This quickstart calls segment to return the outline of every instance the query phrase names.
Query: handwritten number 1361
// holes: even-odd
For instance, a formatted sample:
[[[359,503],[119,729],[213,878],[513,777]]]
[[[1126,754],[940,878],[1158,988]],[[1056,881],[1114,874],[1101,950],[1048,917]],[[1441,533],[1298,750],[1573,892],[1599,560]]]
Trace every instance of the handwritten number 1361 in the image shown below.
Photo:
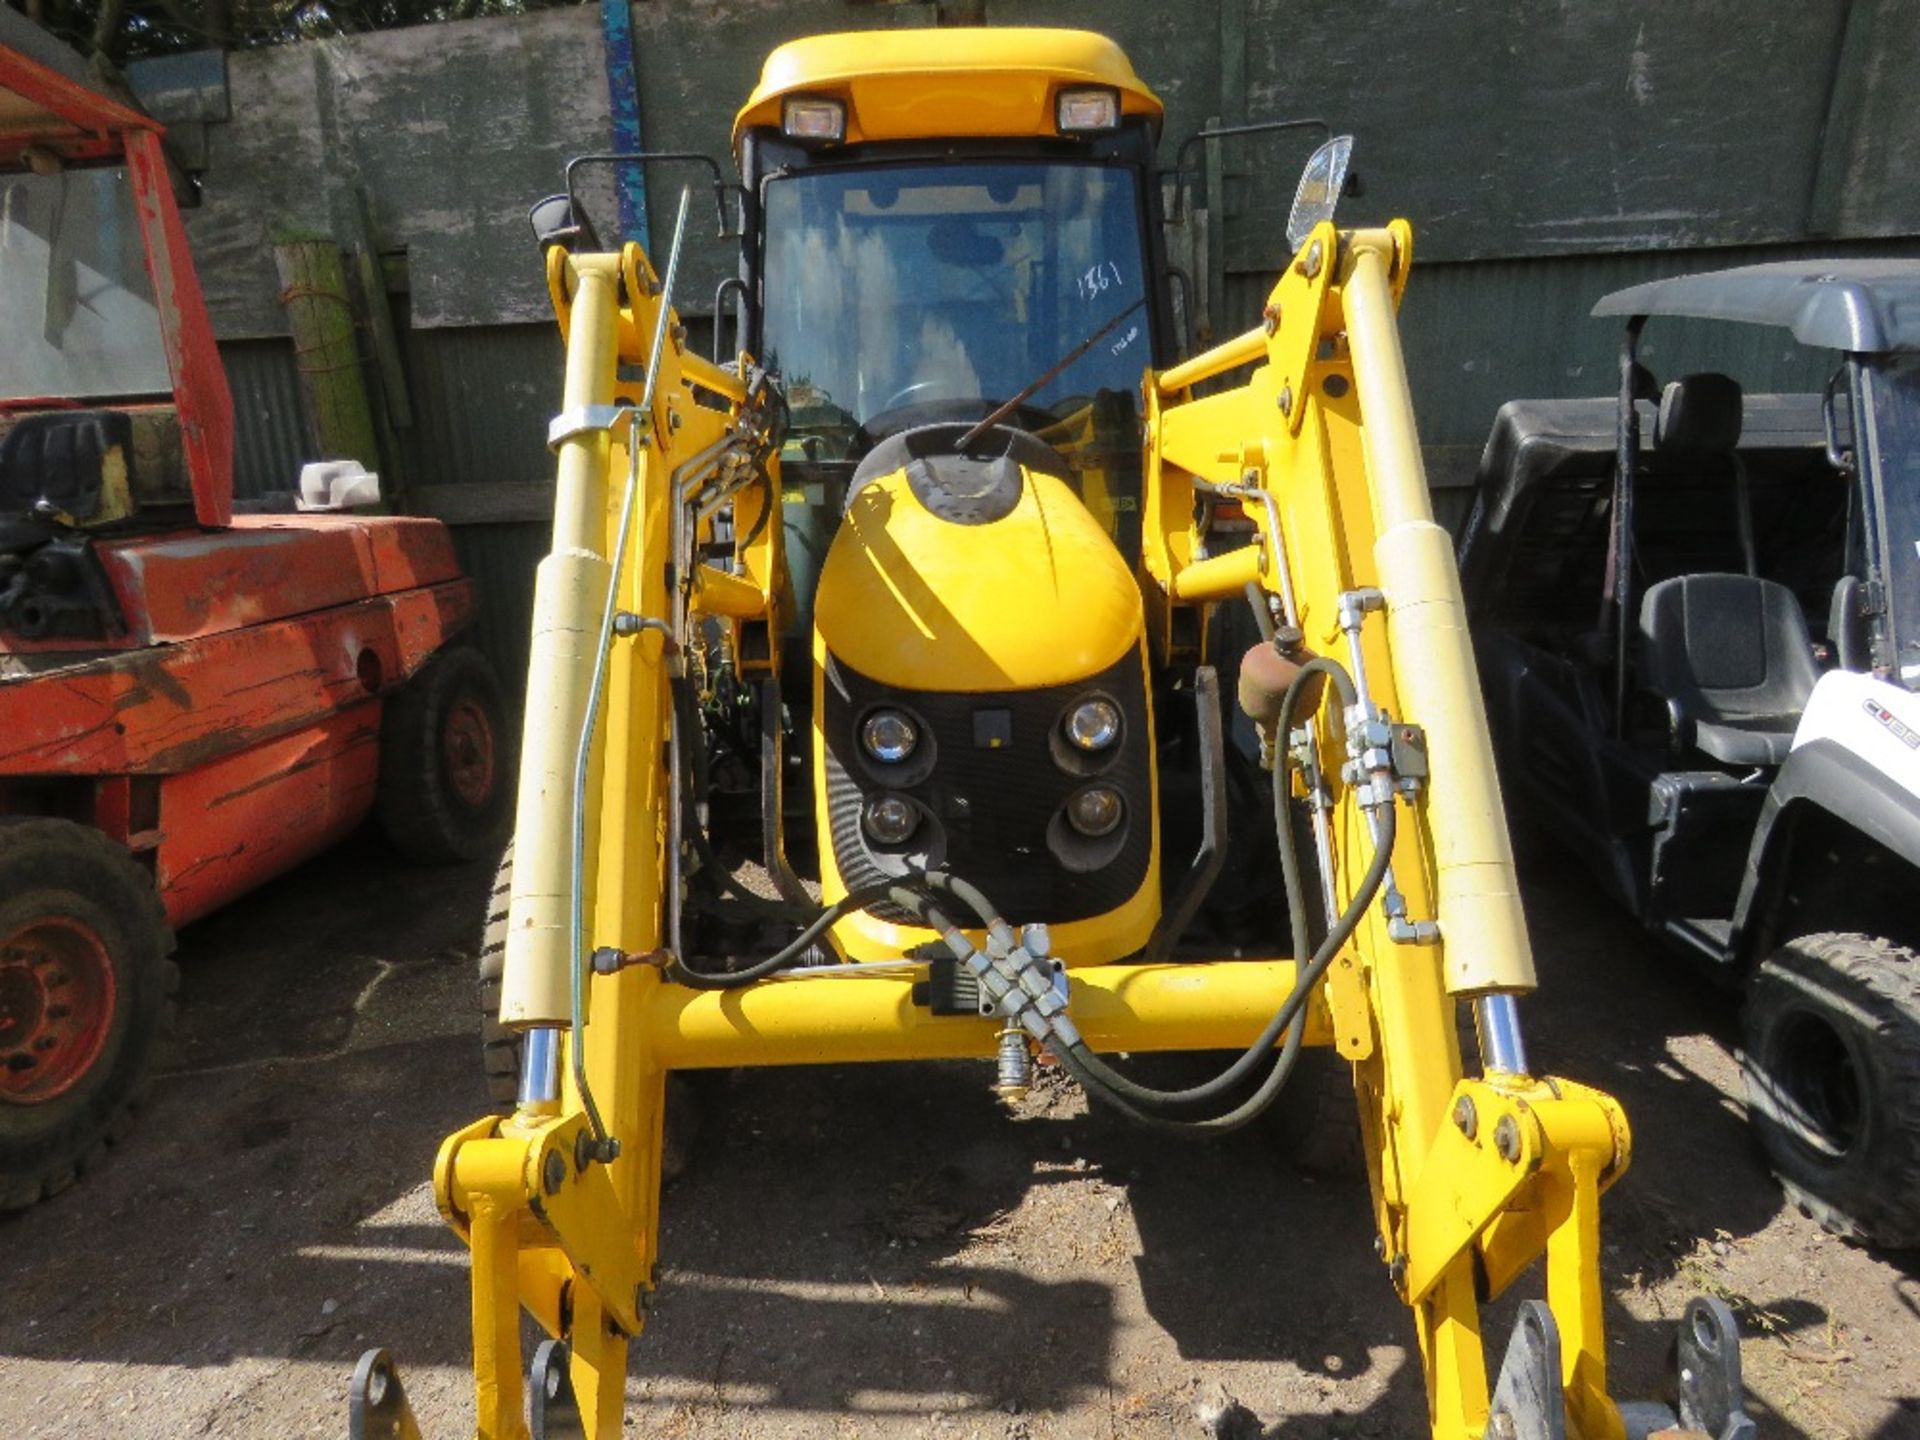
[[[1107,261],[1095,265],[1076,277],[1076,284],[1079,296],[1083,301],[1088,300],[1124,283],[1120,270],[1115,262]]]

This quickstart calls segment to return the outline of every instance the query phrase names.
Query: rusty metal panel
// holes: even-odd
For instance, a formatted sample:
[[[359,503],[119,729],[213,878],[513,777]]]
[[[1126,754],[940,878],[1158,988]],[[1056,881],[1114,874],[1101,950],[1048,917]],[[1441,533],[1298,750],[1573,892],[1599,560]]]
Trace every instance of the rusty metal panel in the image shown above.
[[[245,500],[295,490],[301,464],[315,458],[309,451],[295,355],[290,340],[223,341],[220,350],[232,396],[235,422],[234,485],[236,499]]]
[[[544,445],[548,421],[559,409],[565,355],[556,324],[549,317],[544,323],[452,329],[406,329],[400,336],[416,422],[404,440],[413,484],[426,486],[482,482],[532,483],[553,479],[553,459]]]
[[[467,635],[491,661],[508,697],[522,695],[529,671],[534,569],[550,549],[550,525],[526,523],[506,525],[468,525],[454,529],[455,548],[465,573],[472,581],[476,605],[473,623]]]

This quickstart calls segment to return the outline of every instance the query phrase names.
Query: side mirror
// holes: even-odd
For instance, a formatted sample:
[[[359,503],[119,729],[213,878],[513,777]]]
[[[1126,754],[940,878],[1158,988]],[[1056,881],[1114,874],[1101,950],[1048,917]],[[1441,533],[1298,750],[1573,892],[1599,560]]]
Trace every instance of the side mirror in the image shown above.
[[[582,234],[582,228],[576,219],[571,198],[565,194],[556,194],[537,201],[529,210],[528,220],[542,252],[556,245],[570,249]]]
[[[1318,224],[1332,219],[1346,187],[1353,142],[1352,135],[1341,135],[1331,139],[1314,151],[1304,167],[1289,214],[1286,231],[1289,248],[1297,251]]]

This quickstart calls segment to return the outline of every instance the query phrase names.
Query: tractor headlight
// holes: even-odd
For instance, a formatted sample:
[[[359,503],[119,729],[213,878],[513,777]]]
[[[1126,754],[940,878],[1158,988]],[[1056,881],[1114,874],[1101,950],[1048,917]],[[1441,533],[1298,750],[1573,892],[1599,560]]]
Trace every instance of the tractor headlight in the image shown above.
[[[823,97],[789,96],[782,103],[782,131],[790,139],[827,143],[838,143],[844,140],[846,132],[846,107],[841,100]]]
[[[892,764],[905,760],[913,753],[918,741],[917,727],[907,715],[898,710],[884,709],[871,713],[861,725],[861,743],[870,757],[883,763]]]
[[[1123,815],[1123,800],[1117,789],[1105,784],[1089,785],[1076,793],[1067,801],[1066,812],[1069,823],[1082,835],[1095,838],[1109,834],[1119,825]]]
[[[1105,87],[1065,88],[1056,93],[1056,127],[1062,134],[1096,134],[1110,132],[1118,128],[1120,116],[1120,98],[1117,90]]]
[[[1077,750],[1090,753],[1107,749],[1118,740],[1121,728],[1121,717],[1118,707],[1110,700],[1097,697],[1081,701],[1068,714],[1064,723],[1065,735]]]
[[[882,845],[895,846],[905,843],[918,827],[920,817],[917,807],[905,797],[894,794],[881,794],[868,801],[862,814],[863,828],[870,839]]]

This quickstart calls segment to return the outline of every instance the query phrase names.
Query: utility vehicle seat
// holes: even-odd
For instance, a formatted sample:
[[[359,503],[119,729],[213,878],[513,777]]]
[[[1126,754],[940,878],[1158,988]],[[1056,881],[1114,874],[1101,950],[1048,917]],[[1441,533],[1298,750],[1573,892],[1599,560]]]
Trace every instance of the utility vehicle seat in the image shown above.
[[[1668,700],[1692,730],[1692,743],[1705,753],[1729,765],[1777,765],[1785,760],[1797,722],[1818,677],[1809,632],[1797,598],[1784,585],[1750,576],[1730,574],[1694,574],[1662,581],[1645,592],[1639,620],[1643,685]]]

